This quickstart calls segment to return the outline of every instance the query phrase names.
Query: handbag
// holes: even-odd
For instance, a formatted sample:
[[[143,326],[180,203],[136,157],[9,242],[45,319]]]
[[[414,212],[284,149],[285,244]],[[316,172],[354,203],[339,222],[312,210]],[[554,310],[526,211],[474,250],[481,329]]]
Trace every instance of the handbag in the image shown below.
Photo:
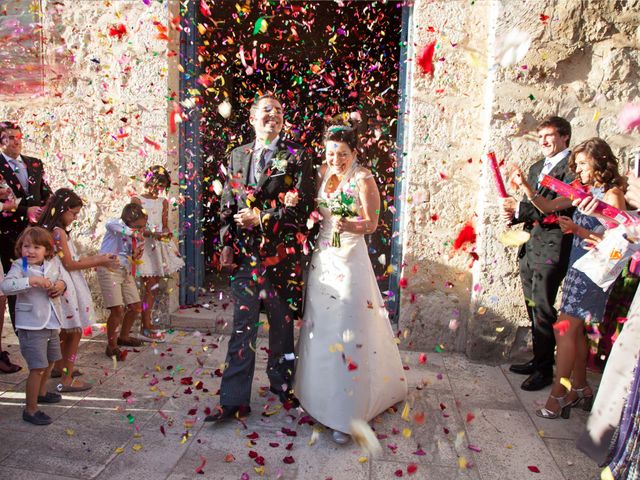
[[[605,232],[604,237],[597,245],[574,263],[573,267],[586,275],[597,285],[605,291],[609,288],[619,275],[634,253],[640,252],[640,243],[636,243],[632,240],[638,237],[638,228],[621,225]]]

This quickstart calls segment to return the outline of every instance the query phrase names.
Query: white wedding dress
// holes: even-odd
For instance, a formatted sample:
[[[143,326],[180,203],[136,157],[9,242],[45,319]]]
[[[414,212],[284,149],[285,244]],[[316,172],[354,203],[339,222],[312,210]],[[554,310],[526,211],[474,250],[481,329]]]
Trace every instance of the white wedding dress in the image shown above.
[[[323,219],[310,266],[303,323],[299,339],[294,391],[305,411],[322,424],[340,432],[350,433],[350,422],[355,419],[368,421],[396,403],[405,399],[408,387],[399,352],[369,257],[366,243],[363,234],[341,233],[341,247],[331,247],[333,219],[328,208],[319,207]],[[358,198],[357,179],[371,174],[365,169],[357,166],[346,174],[334,195],[344,190]],[[325,188],[329,174],[325,174],[319,190],[320,198],[328,199]]]

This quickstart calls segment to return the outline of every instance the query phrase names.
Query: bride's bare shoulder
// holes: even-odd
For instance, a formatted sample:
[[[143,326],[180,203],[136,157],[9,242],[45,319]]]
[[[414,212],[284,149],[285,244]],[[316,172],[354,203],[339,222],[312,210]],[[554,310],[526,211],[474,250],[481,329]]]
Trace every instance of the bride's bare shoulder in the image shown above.
[[[354,174],[355,179],[359,181],[364,180],[371,178],[374,178],[372,172],[367,168],[362,166],[358,166]]]

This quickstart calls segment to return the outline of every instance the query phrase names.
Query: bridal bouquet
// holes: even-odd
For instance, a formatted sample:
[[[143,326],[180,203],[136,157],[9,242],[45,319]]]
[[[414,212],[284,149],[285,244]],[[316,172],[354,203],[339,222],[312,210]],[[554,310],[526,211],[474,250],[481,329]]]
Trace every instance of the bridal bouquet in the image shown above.
[[[358,216],[358,210],[355,196],[343,190],[338,194],[328,199],[320,199],[318,203],[319,206],[324,207],[330,210],[332,215],[344,218],[349,218]],[[341,247],[340,232],[334,230],[332,238],[332,247]]]

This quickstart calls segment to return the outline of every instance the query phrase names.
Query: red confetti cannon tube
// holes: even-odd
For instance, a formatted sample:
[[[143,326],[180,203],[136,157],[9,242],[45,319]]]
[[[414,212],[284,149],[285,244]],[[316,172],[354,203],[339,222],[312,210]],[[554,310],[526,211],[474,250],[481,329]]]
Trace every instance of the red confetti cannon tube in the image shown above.
[[[491,170],[494,180],[497,189],[500,197],[504,198],[508,197],[504,182],[500,172],[498,163],[494,152],[490,152],[485,155],[486,160],[489,162],[489,167]]]
[[[548,188],[558,194],[571,200],[578,199],[583,199],[591,195],[582,191],[551,176],[544,175],[540,183],[541,186]],[[624,225],[638,224],[638,220],[627,213],[602,201],[598,200],[598,204],[596,208],[595,212]]]

